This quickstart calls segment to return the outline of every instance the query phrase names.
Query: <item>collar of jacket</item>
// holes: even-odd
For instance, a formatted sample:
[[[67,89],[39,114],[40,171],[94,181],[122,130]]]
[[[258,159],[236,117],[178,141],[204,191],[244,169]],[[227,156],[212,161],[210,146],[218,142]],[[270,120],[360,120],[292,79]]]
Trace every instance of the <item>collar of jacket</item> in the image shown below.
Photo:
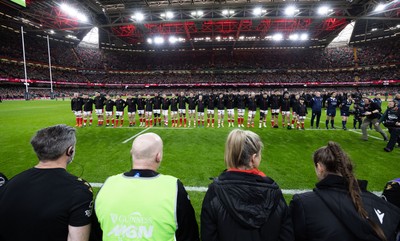
[[[339,189],[348,190],[347,182],[346,181],[344,177],[338,175],[332,174],[328,174],[325,178],[316,184],[316,187],[320,189],[336,188]],[[361,191],[366,191],[368,182],[365,180],[357,180],[358,182],[359,188],[360,186]]]

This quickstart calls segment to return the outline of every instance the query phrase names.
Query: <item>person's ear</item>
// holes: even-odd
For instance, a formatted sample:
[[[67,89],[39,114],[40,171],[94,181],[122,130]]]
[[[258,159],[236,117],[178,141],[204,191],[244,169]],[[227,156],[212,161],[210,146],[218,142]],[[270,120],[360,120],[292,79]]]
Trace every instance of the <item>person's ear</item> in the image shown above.
[[[67,149],[66,154],[68,156],[72,156],[74,152],[74,150],[73,146],[71,146]]]
[[[156,161],[157,163],[161,163],[162,159],[162,156],[160,152],[159,151],[156,155]]]

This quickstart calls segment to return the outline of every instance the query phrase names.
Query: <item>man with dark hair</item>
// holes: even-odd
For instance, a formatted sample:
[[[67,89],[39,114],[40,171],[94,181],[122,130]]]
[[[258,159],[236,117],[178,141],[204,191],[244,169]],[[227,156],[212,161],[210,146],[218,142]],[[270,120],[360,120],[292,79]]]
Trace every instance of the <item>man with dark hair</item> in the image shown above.
[[[275,90],[271,95],[268,102],[269,102],[271,110],[271,127],[276,128],[278,128],[278,119],[280,108],[280,96],[279,98],[280,93],[279,90]]]
[[[111,119],[112,126],[114,126],[114,109],[115,103],[108,94],[106,97],[105,105],[106,107],[106,126],[110,126],[109,125]]]
[[[238,116],[237,119],[238,127],[244,127],[244,121],[245,109],[247,100],[247,96],[245,95],[244,91],[240,91],[237,96],[236,99]]]
[[[127,108],[128,106],[128,111],[129,127],[135,126],[136,122],[135,113],[136,115],[137,105],[136,107],[137,102],[137,98],[131,97],[133,96],[129,94],[127,97],[126,102]]]
[[[186,115],[186,111],[187,97],[186,97],[184,92],[182,91],[178,97],[178,102],[179,120],[179,127],[183,126],[182,125],[182,118],[184,122],[184,127],[186,127],[186,121],[187,123]]]
[[[326,114],[326,129],[329,129],[329,122],[330,120],[331,128],[335,130],[334,121],[336,114],[336,109],[339,103],[336,97],[337,93],[336,92],[332,92],[331,96],[327,99],[326,104],[327,109]]]
[[[254,128],[254,119],[256,114],[257,106],[257,101],[256,96],[254,92],[251,92],[249,98],[247,99],[248,115],[247,124],[247,128],[251,127]]]
[[[207,127],[210,127],[210,119],[212,123],[211,127],[214,127],[214,115],[216,98],[214,94],[210,93],[207,98]]]
[[[144,127],[145,125],[145,109],[146,99],[144,98],[139,94],[137,100],[137,109],[139,117],[139,121],[140,123],[139,127]]]
[[[204,118],[205,104],[206,106],[204,98],[203,100],[203,95],[199,95],[197,100],[196,101],[197,111],[198,115],[197,119],[198,125],[198,127],[204,127]]]
[[[265,129],[267,126],[266,121],[268,112],[269,104],[268,102],[269,98],[266,92],[262,93],[261,93],[258,100],[258,105],[260,110],[259,127],[260,128],[264,127]]]
[[[108,178],[99,192],[95,202],[95,216],[99,222],[93,222],[93,238],[99,240],[103,237],[103,240],[157,240],[164,241],[168,240],[185,241],[199,241],[199,237],[198,226],[195,217],[195,213],[190,201],[189,197],[181,181],[175,177],[158,173],[158,170],[162,161],[163,153],[163,143],[161,138],[157,134],[151,133],[147,133],[138,136],[133,142],[130,152],[133,161],[131,170]]]
[[[235,104],[235,97],[232,92],[227,95],[226,101],[226,105],[228,121],[228,127],[234,127],[235,114],[234,110]]]
[[[86,127],[87,125],[87,121],[89,117],[89,126],[93,125],[92,124],[92,116],[94,100],[87,95],[83,95],[83,126]]]
[[[156,126],[158,121],[158,125],[161,126],[161,98],[157,92],[154,94],[153,101],[153,106],[154,122],[154,126]]]
[[[83,100],[79,95],[79,93],[74,93],[73,97],[71,100],[71,109],[74,114],[76,118],[76,127],[81,127],[82,125],[83,118],[82,118]]]
[[[146,123],[145,127],[152,127],[153,125],[153,118],[152,120],[153,112],[153,98],[151,98],[150,94],[147,94],[145,101],[145,123]]]
[[[191,122],[193,122],[193,126],[196,127],[196,98],[193,93],[190,93],[188,99],[187,97],[188,109],[188,127],[191,127]]]
[[[216,102],[218,114],[218,128],[224,127],[224,120],[225,112],[226,98],[221,92],[216,98]]]
[[[126,106],[126,104],[125,100],[121,99],[120,95],[117,95],[116,98],[115,102],[116,110],[116,117],[115,126],[113,127],[117,127],[119,123],[119,119],[121,120],[120,125],[121,128],[123,126],[124,118],[124,110]]]
[[[178,113],[178,99],[177,99],[175,94],[173,92],[170,100],[171,112],[170,111],[171,117],[172,127],[178,127],[178,121],[177,117]]]
[[[95,107],[95,111],[98,118],[98,126],[102,126],[104,121],[104,116],[103,109],[105,104],[106,98],[99,93],[100,92],[95,92],[94,103]]]
[[[74,128],[64,125],[56,125],[38,131],[31,141],[34,150],[39,160],[37,165],[13,177],[0,191],[0,241],[24,241],[29,240],[52,241],[56,240],[75,241],[87,241],[89,237],[93,199],[93,195],[90,185],[82,179],[72,175],[66,171],[67,165],[72,162],[74,157],[76,140]]]
[[[169,98],[167,98],[166,94],[163,94],[161,101],[162,114],[164,119],[164,127],[168,127],[169,122],[168,120],[169,112],[170,102]]]

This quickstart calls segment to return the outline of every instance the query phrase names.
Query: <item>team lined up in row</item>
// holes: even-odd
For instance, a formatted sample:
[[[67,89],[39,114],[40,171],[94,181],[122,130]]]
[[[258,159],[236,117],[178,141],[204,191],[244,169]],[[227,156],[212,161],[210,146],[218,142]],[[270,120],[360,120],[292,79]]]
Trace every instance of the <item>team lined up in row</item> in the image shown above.
[[[292,116],[298,117],[299,125],[303,123],[308,110],[303,100],[298,94],[295,99],[290,99],[288,93],[285,93],[283,98],[277,90],[270,97],[266,93],[256,96],[254,92],[248,95],[241,91],[238,95],[230,94],[208,95],[204,96],[202,95],[194,96],[192,92],[188,97],[182,92],[177,96],[172,93],[172,97],[168,97],[164,94],[161,98],[156,92],[153,97],[149,95],[143,97],[139,94],[136,98],[128,95],[126,101],[117,95],[115,100],[112,100],[110,96],[103,97],[97,91],[93,100],[86,95],[80,97],[76,92],[71,102],[71,108],[76,116],[77,126],[86,126],[88,118],[89,120],[89,126],[92,122],[91,112],[92,114],[94,104],[99,126],[103,125],[103,110],[105,106],[106,122],[107,127],[111,123],[114,127],[123,125],[124,110],[127,106],[130,127],[136,125],[136,112],[139,116],[140,126],[144,126],[161,125],[161,114],[163,118],[164,125],[168,127],[170,115],[172,127],[191,126],[191,122],[195,126],[204,126],[205,122],[204,114],[206,110],[207,122],[207,127],[211,126],[214,127],[215,107],[217,110],[217,117],[218,127],[224,127],[225,109],[227,110],[228,121],[228,125],[233,127],[235,122],[235,114],[234,109],[237,108],[238,112],[237,123],[238,127],[244,127],[244,119],[245,109],[248,109],[247,127],[254,126],[254,118],[258,107],[260,110],[260,127],[266,127],[266,116],[270,107],[274,118],[271,122],[273,127],[278,127],[278,116],[280,112],[287,118],[288,126],[293,126],[294,122],[290,125],[290,118],[291,108],[294,113],[297,113]],[[114,106],[116,111],[114,120]],[[185,116],[188,112],[188,118]]]
[[[290,95],[286,90],[282,95],[280,91],[275,91],[269,94],[265,92],[258,95],[254,93],[246,94],[242,91],[237,94],[201,95],[196,96],[192,93],[187,97],[183,91],[178,96],[173,93],[171,97],[159,96],[157,92],[152,96],[148,95],[135,97],[128,95],[126,101],[118,95],[114,101],[109,95],[105,97],[96,92],[94,100],[87,95],[80,96],[76,92],[71,102],[71,108],[76,116],[77,126],[86,126],[88,121],[92,124],[93,104],[98,118],[98,125],[102,127],[104,120],[104,106],[106,118],[106,126],[122,126],[124,121],[124,111],[127,106],[129,126],[136,126],[136,112],[139,117],[139,127],[146,127],[157,125],[161,126],[161,116],[165,127],[169,125],[169,116],[173,127],[189,126],[204,126],[206,113],[207,127],[214,127],[215,108],[217,111],[217,119],[218,127],[223,127],[225,118],[225,108],[227,113],[227,120],[229,127],[235,126],[235,108],[237,108],[237,127],[244,127],[244,121],[245,109],[248,109],[247,127],[254,127],[254,118],[258,107],[260,111],[259,127],[267,127],[266,121],[269,108],[271,112],[271,126],[277,129],[279,112],[282,114],[282,127],[294,128],[295,122],[298,128],[304,129],[304,121],[307,114],[307,106],[303,98],[298,95]],[[337,107],[340,107],[343,129],[345,129],[351,106],[355,102],[351,96],[337,97],[334,91],[326,101],[327,113],[326,129],[330,120],[331,128],[334,128],[334,119]],[[312,128],[316,117],[316,127],[318,128],[323,105],[323,99],[318,91],[309,102],[312,111],[311,126]],[[364,103],[356,103],[354,127],[357,121],[361,125],[361,117],[364,110]],[[114,117],[114,106],[115,108],[115,120]]]

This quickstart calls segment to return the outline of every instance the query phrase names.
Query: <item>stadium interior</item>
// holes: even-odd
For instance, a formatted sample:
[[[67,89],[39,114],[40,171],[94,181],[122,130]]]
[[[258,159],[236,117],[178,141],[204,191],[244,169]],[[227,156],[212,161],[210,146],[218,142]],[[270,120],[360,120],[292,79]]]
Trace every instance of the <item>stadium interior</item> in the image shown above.
[[[101,89],[105,92],[126,89],[145,92],[151,89],[196,89],[201,90],[246,88],[244,89],[287,88],[374,87],[386,91],[397,88],[400,83],[399,72],[400,3],[396,0],[380,3],[368,0],[328,1],[223,0],[122,0],[47,1],[33,0],[22,1],[22,6],[7,0],[2,0],[0,14],[0,83],[3,96],[21,95],[27,85],[40,96],[49,96],[49,92],[34,90],[53,87],[58,94],[70,95],[76,87],[86,90]]]

